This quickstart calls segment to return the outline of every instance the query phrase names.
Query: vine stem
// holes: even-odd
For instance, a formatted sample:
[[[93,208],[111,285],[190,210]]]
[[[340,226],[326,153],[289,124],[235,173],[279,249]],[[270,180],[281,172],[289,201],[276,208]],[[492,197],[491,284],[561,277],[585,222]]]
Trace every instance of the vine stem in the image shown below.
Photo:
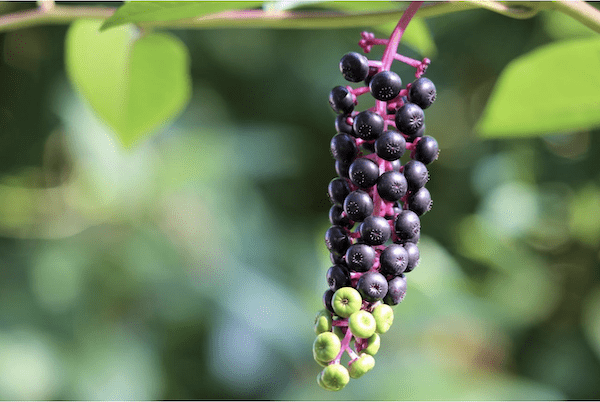
[[[179,20],[142,22],[138,24],[148,28],[181,29],[227,28],[263,28],[306,29],[361,27],[380,24],[401,18],[402,10],[389,10],[376,12],[347,13],[332,11],[317,11],[313,12],[245,10],[243,11],[228,11]],[[456,12],[482,8],[513,18],[524,19],[533,17],[542,9],[554,9],[572,17],[600,34],[600,11],[580,0],[523,3],[473,0],[439,2],[423,5],[417,14],[418,18],[427,18]],[[20,11],[0,16],[0,32],[8,31],[41,25],[55,25],[68,24],[78,19],[106,19],[114,13],[116,7],[70,5],[66,4],[52,4],[43,0],[37,9]]]

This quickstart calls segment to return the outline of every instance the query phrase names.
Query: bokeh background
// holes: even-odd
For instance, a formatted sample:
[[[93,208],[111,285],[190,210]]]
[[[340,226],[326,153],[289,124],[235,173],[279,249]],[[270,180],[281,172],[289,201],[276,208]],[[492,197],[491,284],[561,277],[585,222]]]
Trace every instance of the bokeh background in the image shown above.
[[[554,12],[544,12],[529,20],[514,20],[482,9],[426,19],[436,46],[427,75],[438,87],[438,101],[426,111],[427,130],[441,145],[440,159],[430,166],[433,209],[422,217],[421,263],[408,277],[407,298],[395,308],[395,324],[383,337],[374,370],[337,393],[326,392],[315,384],[320,367],[312,360],[313,318],[321,305],[329,259],[322,237],[329,224],[327,184],[336,175],[328,143],[335,133],[334,116],[326,100],[331,87],[345,84],[337,68],[340,57],[358,49],[361,27],[354,29],[303,30],[228,29],[173,31],[190,49],[194,96],[182,116],[131,151],[125,151],[68,82],[64,62],[65,26],[44,26],[1,33],[0,92],[0,399],[221,399],[496,400],[600,399],[600,131],[550,133],[541,137],[483,140],[472,130],[501,71],[514,58],[551,41],[595,35],[592,31]],[[1,13],[34,6],[30,4],[2,3]],[[411,70],[396,66],[404,81],[410,81]],[[421,59],[413,49],[401,46],[400,52]],[[554,81],[557,91],[578,91]]]

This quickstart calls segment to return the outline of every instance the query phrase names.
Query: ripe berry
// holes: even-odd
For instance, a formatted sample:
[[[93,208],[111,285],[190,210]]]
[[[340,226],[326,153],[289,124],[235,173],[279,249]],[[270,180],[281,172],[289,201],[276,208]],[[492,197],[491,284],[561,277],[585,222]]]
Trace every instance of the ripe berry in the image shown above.
[[[395,221],[395,231],[398,236],[400,244],[405,242],[409,240],[420,234],[420,220],[418,216],[415,212],[408,210],[404,210],[398,214]]]
[[[366,86],[369,86],[372,79],[378,72],[378,68],[374,66],[371,66],[370,65],[368,74],[364,81]]]
[[[365,272],[369,270],[373,265],[375,260],[376,254],[375,250],[371,247],[369,245],[357,243],[350,246],[346,252],[345,256],[345,260],[347,265],[350,270],[360,272]]]
[[[414,154],[413,158],[427,165],[437,159],[439,154],[439,149],[437,141],[433,137],[427,136],[423,136],[418,142],[413,152]]]
[[[355,142],[353,137],[348,134],[344,133],[339,133],[331,138],[330,145],[331,153],[336,160],[347,161],[351,161],[355,158],[358,153],[358,149]]]
[[[333,265],[327,270],[326,276],[327,282],[331,290],[335,291],[343,287],[350,285],[350,275],[348,269],[342,265]]]
[[[411,194],[407,199],[408,209],[414,212],[420,216],[429,211],[432,207],[432,201],[430,193],[424,186],[417,191]]]
[[[408,190],[415,191],[425,185],[429,179],[429,173],[426,166],[422,162],[415,160],[409,160],[404,166],[403,173],[406,179],[408,186]]]
[[[335,165],[335,169],[339,177],[344,178],[349,178],[349,167],[351,163],[350,161],[346,161],[336,160]]]
[[[351,181],[356,185],[361,188],[366,189],[372,187],[377,182],[379,175],[379,168],[377,164],[371,160],[366,158],[358,158],[350,165],[349,170],[349,176]]]
[[[383,133],[384,127],[384,120],[380,115],[374,112],[366,110],[359,113],[354,117],[353,128],[354,131],[358,137],[364,140],[375,140]]]
[[[325,242],[327,247],[330,252],[340,255],[344,254],[351,243],[350,239],[347,233],[346,229],[340,226],[332,226],[326,231],[325,238]]]
[[[421,77],[416,80],[411,84],[408,96],[410,102],[415,103],[423,109],[428,108],[435,101],[436,97],[436,90],[435,86],[432,81],[425,77]]]
[[[398,200],[406,194],[407,188],[407,182],[403,174],[392,170],[384,173],[380,176],[377,182],[377,189],[378,193],[382,199],[393,202]]]
[[[362,275],[358,281],[357,288],[360,293],[365,300],[373,302],[384,298],[388,291],[388,283],[386,279],[382,274],[378,272],[371,271]]]
[[[336,113],[341,114],[347,114],[353,111],[355,105],[353,96],[347,88],[342,86],[337,86],[330,91],[329,98],[329,103],[331,107]]]
[[[385,218],[378,216],[370,216],[365,218],[362,224],[360,225],[359,230],[361,236],[361,240],[368,245],[382,245],[391,237],[391,230],[390,226]]]
[[[330,199],[332,203],[341,205],[346,197],[350,192],[350,187],[346,179],[339,178],[335,178],[330,181],[328,188],[328,194]]]
[[[350,52],[343,56],[339,64],[339,68],[341,72],[345,79],[351,82],[358,82],[364,80],[368,76],[369,70],[368,60],[365,56],[355,52]]]
[[[406,273],[410,272],[418,265],[420,254],[418,247],[416,243],[408,242],[404,244],[405,251],[406,249],[408,256],[408,263],[406,268],[404,272]]]
[[[353,222],[343,213],[343,206],[335,204],[330,208],[329,215],[329,219],[331,224],[335,226],[340,226],[350,228],[353,226]]]
[[[335,126],[336,132],[340,133],[344,133],[352,135],[354,135],[353,131],[352,124],[348,124],[347,119],[348,121],[348,115],[344,114],[341,114],[336,117],[335,124]]]
[[[419,129],[423,126],[424,122],[424,113],[422,109],[417,105],[413,103],[407,103],[397,110],[395,117],[396,127],[403,133],[409,136],[415,135]]]
[[[396,305],[400,303],[404,299],[406,292],[406,280],[403,274],[392,279],[388,283],[388,291],[384,298],[384,302],[389,305]]]
[[[390,101],[398,96],[402,87],[402,82],[399,76],[395,72],[389,71],[381,71],[373,76],[369,84],[370,92],[375,99],[382,101]]]
[[[332,299],[335,292],[333,291],[329,288],[324,292],[323,297],[323,304],[326,309],[331,312],[334,313],[334,311],[332,305]]]
[[[408,254],[404,247],[400,245],[396,244],[392,244],[387,247],[380,255],[380,262],[381,272],[385,275],[391,275],[395,276],[399,275],[404,272],[408,264],[409,259]]]
[[[375,150],[378,156],[383,159],[389,161],[398,160],[404,153],[406,149],[406,141],[400,133],[394,130],[388,130],[382,134],[375,142]]]
[[[373,202],[370,196],[365,192],[361,190],[357,190],[352,192],[348,195],[344,201],[343,206],[344,210],[349,218],[353,221],[362,221],[373,213]]]

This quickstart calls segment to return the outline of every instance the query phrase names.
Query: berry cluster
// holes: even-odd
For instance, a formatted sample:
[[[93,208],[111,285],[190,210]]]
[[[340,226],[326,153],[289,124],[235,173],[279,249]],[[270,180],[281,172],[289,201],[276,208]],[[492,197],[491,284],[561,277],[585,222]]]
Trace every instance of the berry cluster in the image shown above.
[[[393,45],[391,40],[375,39],[372,33],[363,33],[360,45],[367,54],[373,45],[387,45],[381,61],[373,61],[361,54],[352,52],[343,56],[339,65],[342,75],[350,82],[366,82],[362,87],[336,86],[329,94],[329,104],[338,115],[335,122],[336,133],[330,144],[338,177],[329,182],[328,193],[333,205],[328,213],[331,225],[324,236],[333,264],[325,275],[329,286],[323,296],[324,309],[319,312],[315,320],[316,339],[313,345],[313,358],[324,368],[317,378],[319,385],[328,390],[341,390],[353,378],[358,378],[373,368],[380,343],[379,334],[385,333],[391,326],[394,316],[392,308],[403,300],[406,290],[406,274],[414,269],[419,260],[420,216],[432,208],[431,194],[424,186],[430,177],[426,166],[437,159],[439,150],[435,138],[425,135],[424,112],[435,100],[436,90],[432,82],[422,76],[430,60],[416,61],[396,53],[399,40]],[[416,68],[416,80],[402,88],[402,79],[389,68],[393,60],[399,60]],[[376,107],[356,112],[357,97],[368,93],[376,99]],[[347,368],[341,361],[345,351],[349,357]],[[408,153],[411,158],[403,164],[399,158]]]

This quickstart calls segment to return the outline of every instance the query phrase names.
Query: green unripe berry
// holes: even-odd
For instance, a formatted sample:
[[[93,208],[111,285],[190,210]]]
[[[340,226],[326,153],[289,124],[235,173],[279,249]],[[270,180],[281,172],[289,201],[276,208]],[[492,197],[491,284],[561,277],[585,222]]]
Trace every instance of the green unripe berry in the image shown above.
[[[313,358],[321,367],[325,367],[330,363],[328,362],[324,362],[318,359],[314,349],[313,350]]]
[[[368,340],[368,344],[367,348],[364,349],[363,352],[373,356],[377,353],[380,347],[380,338],[378,334],[374,333]]]
[[[334,294],[332,300],[332,306],[334,310],[337,315],[343,318],[347,318],[353,313],[360,310],[362,303],[362,298],[359,292],[355,289],[351,287],[344,287],[337,290]]]
[[[351,315],[349,318],[348,323],[349,328],[352,332],[352,334],[359,338],[368,338],[372,336],[375,332],[376,328],[376,323],[375,319],[372,314],[364,310],[359,310]]]
[[[341,341],[336,335],[331,332],[323,332],[317,336],[313,344],[313,350],[316,361],[317,359],[321,362],[328,362],[333,360],[339,353],[341,349]]]
[[[380,304],[374,308],[372,314],[375,319],[376,323],[376,332],[382,334],[388,331],[393,323],[394,318],[394,314],[392,309],[389,305],[385,304]]]
[[[348,383],[350,378],[348,370],[344,366],[340,364],[330,364],[322,370],[321,379],[323,385],[326,389],[338,391],[345,387]]]
[[[314,327],[315,332],[317,335],[321,333],[331,331],[332,327],[332,319],[331,314],[328,310],[324,309],[319,311],[315,318]]]
[[[367,373],[369,371],[374,367],[375,361],[372,355],[364,353],[362,353],[359,358],[351,362],[350,363],[350,368],[349,373],[350,377],[356,379]]]

